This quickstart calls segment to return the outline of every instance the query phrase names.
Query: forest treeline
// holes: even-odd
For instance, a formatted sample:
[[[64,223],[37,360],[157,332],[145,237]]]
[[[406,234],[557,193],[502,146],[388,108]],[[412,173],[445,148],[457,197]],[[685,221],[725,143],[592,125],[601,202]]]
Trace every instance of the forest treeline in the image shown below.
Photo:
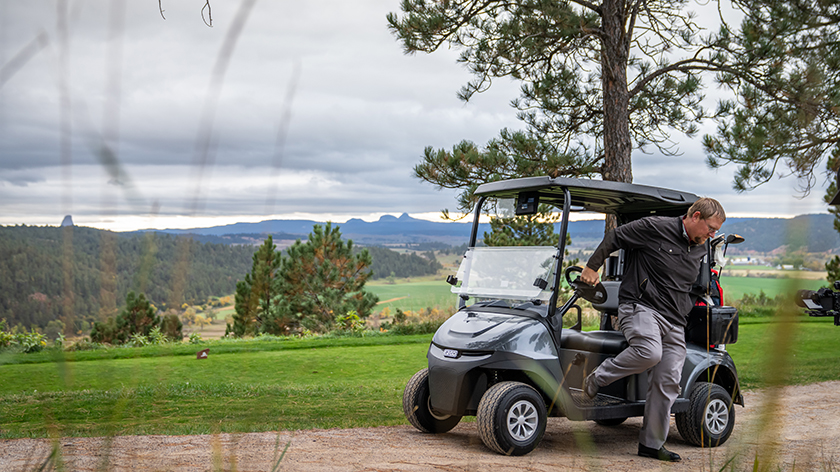
[[[209,297],[229,295],[235,291],[237,280],[241,280],[251,267],[255,246],[205,243],[186,237],[160,233],[119,233],[84,227],[0,226],[0,319],[5,318],[10,326],[45,328],[51,320],[64,321],[67,335],[88,330],[95,321],[102,321],[118,312],[129,291],[141,292],[159,309],[180,308],[181,304],[203,304]],[[384,248],[370,247],[373,278],[422,276],[436,273],[440,266],[430,250],[422,257],[415,254],[401,254]]]
[[[52,320],[61,320],[73,332],[88,328],[93,322],[115,314],[130,290],[142,293],[158,308],[185,303],[203,303],[208,297],[233,293],[238,279],[250,269],[253,247],[200,243],[191,239],[156,233],[128,235],[84,227],[42,227],[24,226],[0,226],[0,318],[5,318],[10,326],[44,327]]]
[[[371,256],[372,262],[370,269],[372,272],[372,279],[376,279],[387,278],[392,276],[397,278],[412,277],[427,275],[434,275],[442,268],[441,264],[437,261],[432,251],[427,251],[421,256],[414,252],[410,253],[402,254],[386,248],[378,247],[366,247]]]

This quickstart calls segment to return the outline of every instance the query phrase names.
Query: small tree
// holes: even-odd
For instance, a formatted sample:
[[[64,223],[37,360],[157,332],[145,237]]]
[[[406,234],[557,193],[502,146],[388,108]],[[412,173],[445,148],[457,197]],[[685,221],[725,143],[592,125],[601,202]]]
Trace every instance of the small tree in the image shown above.
[[[272,310],[272,304],[276,294],[274,281],[281,262],[281,255],[276,252],[272,237],[270,234],[253,256],[253,263],[251,272],[245,276],[244,280],[237,282],[235,298],[235,313],[233,317],[234,324],[229,330],[236,336],[253,335],[259,332],[265,316]]]
[[[183,324],[177,314],[169,313],[161,320],[161,332],[169,339],[173,341],[181,341],[183,338]]]
[[[279,296],[277,300],[278,304],[273,314],[278,323],[263,325],[266,331],[282,325],[279,321],[294,317],[306,328],[316,332],[329,332],[335,325],[337,317],[344,316],[353,310],[362,319],[368,316],[378,300],[376,296],[364,290],[364,285],[371,274],[367,269],[372,262],[367,249],[353,255],[353,241],[343,241],[339,229],[328,222],[325,227],[316,224],[306,243],[298,241],[287,250],[288,257],[282,260],[281,276],[277,280]]]
[[[150,303],[141,292],[138,296],[132,291],[127,294],[126,301],[126,306],[116,319],[116,332],[115,337],[118,342],[123,343],[129,339],[134,334],[139,334],[144,336],[148,336],[152,329],[160,325],[160,319],[156,314]]]
[[[151,304],[142,293],[137,295],[132,291],[126,295],[126,305],[116,318],[110,317],[104,323],[96,322],[91,332],[91,340],[95,342],[124,344],[135,335],[148,336],[152,329],[159,326],[160,320]]]

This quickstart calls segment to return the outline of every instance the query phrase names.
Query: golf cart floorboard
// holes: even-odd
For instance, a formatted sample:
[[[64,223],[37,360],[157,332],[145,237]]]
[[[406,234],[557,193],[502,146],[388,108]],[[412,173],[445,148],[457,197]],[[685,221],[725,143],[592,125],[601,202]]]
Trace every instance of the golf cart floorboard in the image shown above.
[[[571,388],[570,391],[574,403],[579,407],[589,408],[590,407],[604,407],[626,405],[630,405],[635,404],[619,398],[602,394],[597,394],[595,398],[589,398],[581,389]]]
[[[574,420],[600,420],[621,417],[642,416],[644,413],[644,402],[629,402],[623,399],[612,396],[601,394],[597,394],[594,398],[590,398],[580,389],[572,388],[569,389],[575,408],[578,412],[567,412],[568,418]]]
[[[603,420],[624,417],[644,416],[645,401],[629,401],[613,396],[598,393],[595,398],[590,398],[580,389],[570,387],[569,391],[574,404],[575,412],[568,411],[566,415],[571,420]],[[678,398],[672,408],[672,413],[686,411],[688,406],[688,399]]]

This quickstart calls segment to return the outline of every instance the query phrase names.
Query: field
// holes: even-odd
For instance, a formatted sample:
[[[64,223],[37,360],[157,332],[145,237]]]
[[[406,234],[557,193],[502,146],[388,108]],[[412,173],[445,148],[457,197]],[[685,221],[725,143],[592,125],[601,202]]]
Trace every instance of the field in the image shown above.
[[[408,378],[423,366],[431,335],[393,336],[376,333],[360,338],[312,338],[210,341],[196,345],[188,344],[66,353],[48,350],[37,354],[0,354],[0,437],[99,436],[138,434],[192,434],[389,425],[406,423],[401,410],[401,393]],[[833,327],[830,319],[808,319],[800,316],[786,322],[765,318],[742,319],[738,343],[727,346],[737,364],[743,388],[756,388],[775,383],[802,384],[840,379],[840,328]],[[394,284],[372,283],[367,287],[381,298],[379,307],[414,311],[429,308],[451,309],[457,300],[441,277]],[[746,294],[763,292],[769,297],[801,288],[816,289],[825,282],[812,280],[723,276],[722,284],[730,303]],[[197,361],[194,352],[209,346],[210,358]],[[206,333],[224,328],[222,320],[207,329]]]
[[[377,295],[381,299],[374,312],[378,312],[389,306],[392,313],[397,309],[416,311],[428,308],[448,309],[457,305],[457,295],[450,293],[451,286],[446,283],[441,276],[433,280],[429,280],[391,284],[366,284],[366,289]]]
[[[5,354],[0,359],[0,438],[156,434],[172,435],[263,431],[404,424],[400,395],[409,377],[424,366],[430,335],[408,336],[373,335],[363,338],[257,340],[162,347],[128,348],[72,353]],[[793,323],[742,323],[738,343],[729,346],[745,388],[762,387],[777,381],[790,385],[840,379],[840,330],[828,320],[799,319]],[[206,346],[211,350],[209,358],[197,361],[194,352]]]
[[[380,302],[374,311],[378,312],[386,307],[390,307],[392,314],[396,309],[416,311],[429,307],[442,309],[456,307],[458,297],[450,292],[450,287],[443,279],[443,275],[431,279],[393,284],[375,283],[366,285],[366,289],[379,296]],[[799,289],[815,290],[827,284],[824,273],[787,272],[792,277],[803,277],[801,278],[765,278],[723,275],[721,281],[726,301],[730,303],[743,297],[745,293],[756,295],[763,291],[770,299],[781,293],[794,293]],[[817,278],[803,278],[812,274]]]
[[[174,348],[127,348],[66,354],[5,355],[0,360],[0,375],[4,380],[0,388],[0,437],[99,436],[138,434],[197,434],[400,424],[404,421],[399,404],[406,380],[424,365],[430,335],[338,339],[225,342],[214,342],[197,346],[187,345]],[[210,353],[208,359],[197,360],[194,352],[209,345]]]
[[[725,302],[730,303],[735,300],[742,298],[745,293],[754,294],[759,294],[762,290],[770,299],[781,293],[794,293],[800,289],[816,290],[823,286],[828,286],[824,278],[818,280],[810,279],[739,277],[727,276],[725,275],[721,277],[721,285],[724,291]]]

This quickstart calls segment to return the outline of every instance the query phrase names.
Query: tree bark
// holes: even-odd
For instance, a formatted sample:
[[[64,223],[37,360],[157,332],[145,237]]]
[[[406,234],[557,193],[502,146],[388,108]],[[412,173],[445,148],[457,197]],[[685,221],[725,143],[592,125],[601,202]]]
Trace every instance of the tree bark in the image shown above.
[[[625,0],[605,0],[602,5],[602,50],[601,55],[603,95],[604,130],[603,142],[604,148],[604,160],[602,168],[602,176],[603,180],[632,183],[631,142],[629,127],[629,92],[627,82],[627,68],[629,49],[629,36],[626,30],[627,16]],[[607,217],[605,230],[608,231],[616,226],[615,217]]]

